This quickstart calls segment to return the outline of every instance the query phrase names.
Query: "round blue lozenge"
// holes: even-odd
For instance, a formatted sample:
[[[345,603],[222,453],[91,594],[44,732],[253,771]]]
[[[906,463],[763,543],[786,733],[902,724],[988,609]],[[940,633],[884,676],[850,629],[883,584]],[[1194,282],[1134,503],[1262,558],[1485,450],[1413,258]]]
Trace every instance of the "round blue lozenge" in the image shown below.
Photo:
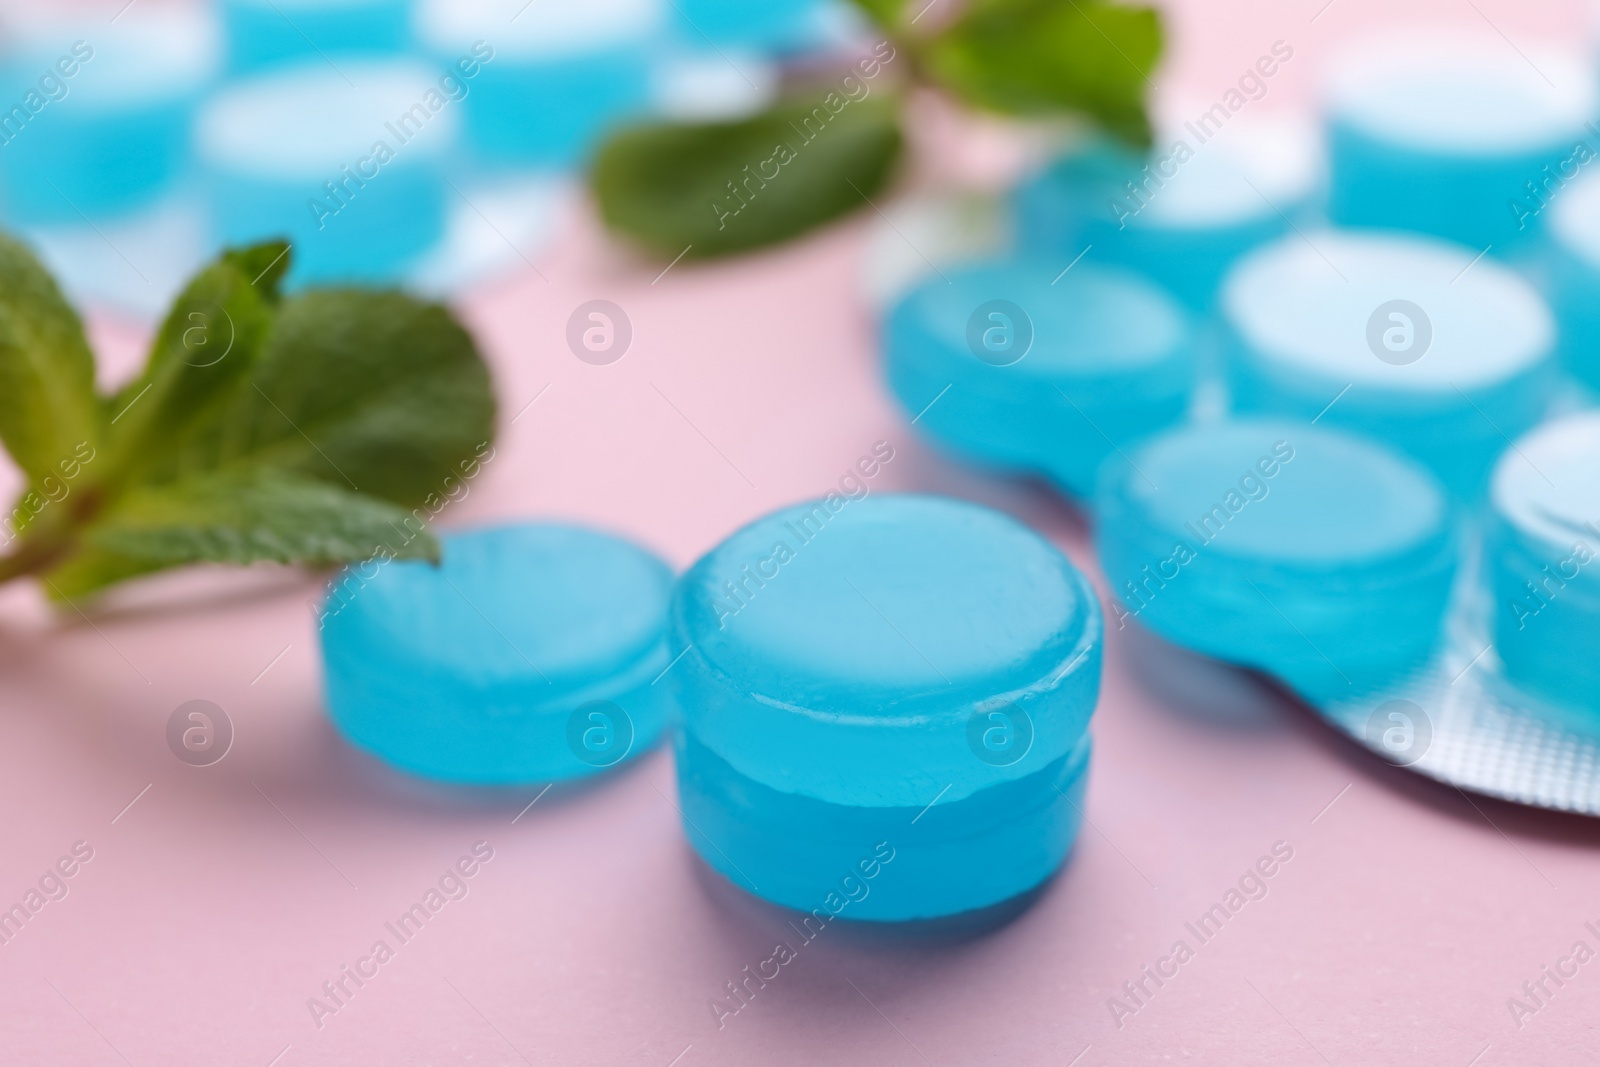
[[[1178,421],[1185,412],[1196,373],[1192,324],[1178,305],[1159,288],[1131,272],[1081,263],[1063,275],[1041,260],[1017,260],[950,269],[927,280],[893,307],[884,326],[887,380],[904,410],[927,435],[961,455],[999,468],[1044,473],[1069,492],[1082,497],[1092,491],[1096,469],[1120,444]]]
[[[767,899],[807,911],[823,907],[844,876],[862,879],[861,863],[886,849],[896,856],[848,914],[862,919],[903,920],[953,914],[1005,901],[1041,883],[1060,865],[1075,835],[1088,751],[1086,730],[1098,693],[1101,627],[1099,609],[1085,580],[1058,550],[1010,518],[965,502],[920,495],[833,496],[780,511],[739,530],[696,564],[677,584],[671,611],[672,641],[683,657],[669,674],[683,712],[678,767],[686,828],[701,857],[732,881]]]
[[[428,53],[447,66],[467,57],[476,71],[465,83],[463,142],[477,165],[487,168],[568,167],[581,162],[608,125],[643,114],[650,99],[649,59],[666,11],[660,0],[562,0],[529,4],[524,0],[419,0],[414,18],[416,36]]]
[[[408,20],[411,0],[221,0],[220,10],[227,38],[230,71],[236,75],[250,74],[274,65],[312,60],[339,63],[341,58],[352,55],[391,56],[404,52],[408,45]]]
[[[1425,237],[1366,231],[1307,231],[1252,253],[1230,273],[1221,300],[1227,330],[1231,384],[1238,409],[1293,416],[1358,432],[1407,451],[1430,466],[1452,492],[1468,497],[1480,493],[1506,437],[1529,429],[1543,415],[1553,382],[1554,323],[1545,302],[1519,275],[1470,249]]]
[[[1572,168],[1574,152],[1592,140],[1587,124],[1598,110],[1594,74],[1584,62],[1540,48],[1510,49],[1500,37],[1443,35],[1434,30],[1392,31],[1384,39],[1350,49],[1333,67],[1327,95],[1331,168],[1330,216],[1339,225],[1416,230],[1468,244],[1475,253],[1492,245],[1498,256],[1539,234],[1548,178]]]
[[[1315,701],[1362,694],[1424,664],[1437,643],[1457,559],[1447,500],[1434,478],[1421,466],[1366,440],[1317,426],[1275,421],[1244,420],[1172,430],[1132,451],[1130,468],[1108,467],[1096,497],[1100,558],[1115,596],[1118,626],[1135,619],[1176,644],[1275,674]]]
[[[136,213],[172,193],[185,175],[193,116],[219,65],[219,43],[214,24],[197,14],[156,8],[130,11],[111,24],[86,28],[81,21],[63,20],[61,13],[31,15],[10,29],[0,74],[5,100],[0,105],[0,168],[7,216],[25,224],[72,224]]]
[[[779,88],[780,72],[777,64],[760,54],[702,47],[662,48],[653,58],[651,77],[651,112],[669,121],[682,122],[731,121],[750,117],[771,105]]]
[[[413,61],[380,62],[345,58],[335,70],[321,59],[281,68],[233,83],[206,105],[197,122],[196,151],[204,167],[220,238],[229,244],[286,236],[294,248],[293,280],[304,282],[390,282],[403,276],[443,235],[445,214],[442,164],[453,145],[457,115],[441,93],[441,73]]]
[[[1492,601],[1493,639],[1507,677],[1523,689],[1585,713],[1591,726],[1600,722],[1600,663],[1595,654],[1600,645],[1600,506],[1600,412],[1590,410],[1548,423],[1519,439],[1501,458],[1491,481],[1492,521],[1485,554]]]
[[[332,588],[323,610],[321,632],[328,706],[334,723],[352,743],[409,772],[450,781],[487,784],[549,781],[590,775],[645,751],[656,742],[670,714],[664,686],[652,685],[668,664],[665,621],[673,574],[658,558],[625,541],[587,529],[553,524],[525,524],[445,534],[441,565],[412,561],[364,564],[347,570]]]
[[[1585,172],[1551,198],[1546,224],[1550,257],[1546,289],[1559,326],[1561,356],[1563,367],[1592,387],[1600,390],[1600,269],[1600,173]]]
[[[1226,269],[1246,251],[1290,232],[1292,219],[1306,214],[1321,191],[1321,149],[1312,124],[1287,118],[1235,120],[1220,106],[1168,124],[1148,153],[1138,153],[1111,141],[1096,141],[1069,155],[1017,190],[1013,198],[1018,244],[1028,255],[1064,265],[1082,252],[1090,263],[1124,265],[1150,276],[1195,312],[1209,309]]]
[[[777,53],[796,51],[817,41],[822,20],[823,0],[767,0],[761,3],[750,3],[743,0],[674,0],[672,28],[681,39],[694,44],[709,42],[714,46],[754,48]]]

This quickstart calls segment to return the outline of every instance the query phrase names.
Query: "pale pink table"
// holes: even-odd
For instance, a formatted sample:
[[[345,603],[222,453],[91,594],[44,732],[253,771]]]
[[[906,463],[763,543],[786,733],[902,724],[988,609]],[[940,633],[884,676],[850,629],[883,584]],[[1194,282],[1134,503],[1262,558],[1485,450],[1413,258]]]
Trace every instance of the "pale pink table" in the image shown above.
[[[566,792],[454,790],[406,779],[343,745],[322,715],[310,582],[289,577],[184,576],[92,620],[51,620],[28,589],[0,597],[0,811],[5,814],[0,907],[15,901],[80,840],[94,855],[0,953],[0,1063],[65,1065],[558,1064],[939,1064],[1566,1064],[1600,1059],[1600,962],[1589,962],[1518,1025],[1506,1003],[1580,941],[1600,948],[1600,824],[1473,798],[1384,767],[1295,705],[1243,678],[1159,655],[1124,633],[1111,632],[1085,829],[1071,863],[1028,912],[987,935],[922,940],[835,924],[720,1028],[709,1003],[792,934],[784,915],[736,892],[699,867],[678,828],[670,754],[660,750],[592,788]],[[887,400],[875,369],[873,330],[855,295],[865,219],[761,259],[670,271],[626,261],[580,218],[538,269],[479,295],[465,308],[494,365],[506,423],[495,458],[449,524],[529,516],[579,518],[633,536],[683,566],[744,520],[826,488],[879,438],[898,450],[878,484],[966,496],[1010,511],[1045,531],[1092,571],[1083,523],[1038,487],[986,482],[930,454]],[[1277,38],[1297,51],[1270,93],[1295,99],[1326,43],[1373,19],[1378,5],[1339,0],[1313,24],[1320,2],[1238,4],[1220,19],[1195,2],[1176,12],[1178,59],[1161,77],[1216,96]],[[450,903],[319,1026],[306,1002],[361,956],[478,841],[494,849],[462,899]],[[636,327],[632,351],[613,367],[580,364],[561,341],[570,309],[596,296],[621,303]],[[238,726],[233,751],[209,769],[180,764],[163,739],[168,714],[194,697],[218,702]],[[1418,9],[1483,25],[1474,5],[1515,40],[1537,29],[1587,32],[1575,6],[1519,14],[1510,4],[1450,0]],[[1214,938],[1202,944],[1188,928],[1278,841],[1294,855]],[[1182,939],[1195,953],[1120,1026],[1107,1002]],[[102,323],[96,334],[129,362],[130,331]]]

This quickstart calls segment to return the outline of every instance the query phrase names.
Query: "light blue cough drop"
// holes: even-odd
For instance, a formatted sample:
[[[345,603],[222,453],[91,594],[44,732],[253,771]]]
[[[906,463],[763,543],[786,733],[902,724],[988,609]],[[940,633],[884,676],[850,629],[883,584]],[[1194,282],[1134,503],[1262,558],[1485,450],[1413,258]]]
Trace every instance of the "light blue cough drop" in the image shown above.
[[[1534,47],[1511,50],[1499,36],[1489,34],[1455,35],[1432,29],[1395,32],[1347,50],[1334,64],[1327,92],[1332,172],[1329,213],[1339,225],[1423,231],[1503,255],[1536,241],[1544,226],[1539,196],[1548,168],[1558,172],[1580,143],[1593,141],[1587,125],[1597,110],[1593,64]]]
[[[293,247],[292,279],[299,283],[374,282],[399,279],[442,239],[445,222],[443,163],[453,147],[458,116],[452,104],[430,109],[428,100],[444,101],[438,93],[440,74],[412,60],[345,59],[336,70],[320,59],[281,67],[230,84],[206,104],[197,122],[195,139],[220,237],[230,245],[288,236]]]
[[[1237,410],[1290,417],[1350,430],[1406,451],[1429,466],[1453,494],[1467,499],[1480,495],[1506,435],[1521,433],[1542,418],[1554,383],[1555,323],[1542,297],[1516,273],[1470,248],[1420,236],[1368,231],[1324,230],[1288,238],[1252,253],[1230,273],[1221,300],[1228,337],[1229,377]]]
[[[1127,266],[1152,278],[1196,312],[1208,311],[1228,266],[1252,248],[1285,235],[1316,206],[1322,190],[1323,156],[1316,131],[1309,121],[1286,118],[1228,118],[1224,127],[1211,112],[1201,112],[1192,121],[1167,124],[1157,132],[1151,149],[1141,154],[1110,140],[1095,142],[1062,158],[1016,191],[1013,201],[1018,244],[1027,254],[1064,265],[1082,252],[1091,263]]]
[[[1076,497],[1091,493],[1096,469],[1120,445],[1178,421],[1186,410],[1196,371],[1192,322],[1166,293],[1133,272],[1081,263],[1065,273],[1038,259],[974,264],[928,280],[894,306],[883,327],[887,378],[895,397],[919,430],[960,456],[1003,470],[1043,473]]]
[[[1600,565],[1600,425],[1600,413],[1590,410],[1545,424],[1522,438],[1500,458],[1491,483],[1492,518],[1486,553],[1489,584],[1493,600],[1493,639],[1507,677],[1526,690],[1579,713],[1591,730],[1600,725]]]
[[[489,784],[544,782],[590,775],[649,749],[668,721],[665,687],[651,684],[668,665],[665,624],[672,574],[664,563],[627,541],[570,525],[509,525],[443,535],[443,563],[393,561],[350,568],[332,585],[323,609],[321,633],[329,714],[350,742],[411,773],[452,781]]]
[[[1178,645],[1277,675],[1313,701],[1356,697],[1424,665],[1438,642],[1456,563],[1456,546],[1445,496],[1434,478],[1420,466],[1373,443],[1326,428],[1278,421],[1246,420],[1174,430],[1135,450],[1129,470],[1108,468],[1096,498],[1097,540],[1105,573],[1118,602],[1118,625],[1133,619]]]

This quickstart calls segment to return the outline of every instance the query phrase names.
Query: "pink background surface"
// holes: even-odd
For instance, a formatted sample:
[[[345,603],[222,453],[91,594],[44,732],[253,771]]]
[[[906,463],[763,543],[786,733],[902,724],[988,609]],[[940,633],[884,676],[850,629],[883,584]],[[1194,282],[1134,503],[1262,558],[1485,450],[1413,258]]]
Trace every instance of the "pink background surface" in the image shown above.
[[[264,573],[178,576],[87,619],[51,617],[26,587],[0,596],[0,906],[16,900],[78,840],[95,850],[69,886],[0,951],[0,1062],[65,1064],[761,1064],[1570,1063],[1600,1059],[1600,962],[1589,962],[1518,1028],[1506,1000],[1600,925],[1600,824],[1475,798],[1387,768],[1298,707],[1252,681],[1111,632],[1084,832],[1067,868],[1015,922],[980,936],[917,939],[835,923],[720,1029],[708,1003],[792,934],[783,913],[742,895],[698,866],[678,829],[670,753],[659,750],[591,788],[539,791],[457,791],[404,778],[342,744],[323,717],[309,578]],[[610,247],[583,216],[531,272],[478,293],[464,308],[494,367],[504,415],[497,454],[448,525],[511,517],[574,517],[628,534],[682,567],[742,521],[824,490],[879,438],[898,449],[876,488],[934,490],[985,501],[1037,525],[1093,573],[1082,520],[1038,486],[985,482],[928,452],[887,399],[876,372],[872,327],[857,295],[865,217],[777,253],[710,267],[640,265]],[[1280,37],[1298,52],[1268,94],[1272,106],[1299,96],[1328,43],[1379,18],[1377,4],[1314,1],[1174,9],[1175,58],[1156,80],[1213,97]],[[402,913],[478,840],[495,849],[463,899],[450,904],[320,1028],[305,1003]],[[634,346],[618,364],[597,369],[572,358],[561,337],[570,309],[596,296],[622,304],[634,323]],[[232,752],[209,769],[180,764],[163,739],[172,708],[195,697],[220,703],[238,728]],[[1571,4],[1529,13],[1480,0],[1407,9],[1526,36],[1586,26]],[[1280,840],[1294,855],[1213,941],[1200,946],[1186,928]],[[1196,955],[1120,1028],[1106,1002],[1181,937]],[[126,325],[97,323],[97,340],[126,368],[142,338]]]

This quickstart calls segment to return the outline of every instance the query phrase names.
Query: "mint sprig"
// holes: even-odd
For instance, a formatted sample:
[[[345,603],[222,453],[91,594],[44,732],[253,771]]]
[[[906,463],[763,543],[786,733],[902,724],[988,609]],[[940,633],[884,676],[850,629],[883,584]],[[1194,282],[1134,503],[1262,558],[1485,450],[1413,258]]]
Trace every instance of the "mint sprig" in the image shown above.
[[[445,497],[456,483],[474,471],[493,427],[495,407],[488,374],[471,338],[446,309],[396,292],[337,288],[284,295],[279,286],[291,259],[287,246],[271,243],[226,252],[190,280],[158,330],[142,373],[109,397],[95,393],[93,358],[79,320],[43,267],[24,245],[0,234],[0,437],[30,482],[0,526],[0,580],[37,574],[53,598],[76,598],[128,578],[193,562],[338,564],[384,555],[437,560],[440,545],[414,512]]]
[[[815,100],[791,100],[750,119],[733,123],[641,127],[620,132],[601,149],[592,177],[605,222],[662,257],[708,258],[788,240],[856,208],[886,184],[902,151],[896,103],[888,98],[868,96],[855,102],[842,94],[819,94]]]
[[[1075,112],[1087,115],[1112,134],[1136,147],[1147,148],[1153,136],[1144,100],[1149,74],[1161,52],[1162,38],[1159,17],[1153,9],[1082,0],[974,0],[950,29],[926,42],[922,63],[936,82],[970,104],[1013,115],[1038,116]]]
[[[927,0],[854,0],[882,36],[872,53],[829,77],[814,77],[756,116],[734,122],[641,124],[617,131],[600,147],[590,172],[590,186],[607,226],[652,253],[666,259],[713,257],[776,244],[864,207],[890,184],[903,149],[902,105],[910,87],[933,87],[974,108],[1029,118],[1081,114],[1137,148],[1148,147],[1152,137],[1144,95],[1162,47],[1161,23],[1154,9],[1100,0],[973,0],[952,21],[928,16]]]

